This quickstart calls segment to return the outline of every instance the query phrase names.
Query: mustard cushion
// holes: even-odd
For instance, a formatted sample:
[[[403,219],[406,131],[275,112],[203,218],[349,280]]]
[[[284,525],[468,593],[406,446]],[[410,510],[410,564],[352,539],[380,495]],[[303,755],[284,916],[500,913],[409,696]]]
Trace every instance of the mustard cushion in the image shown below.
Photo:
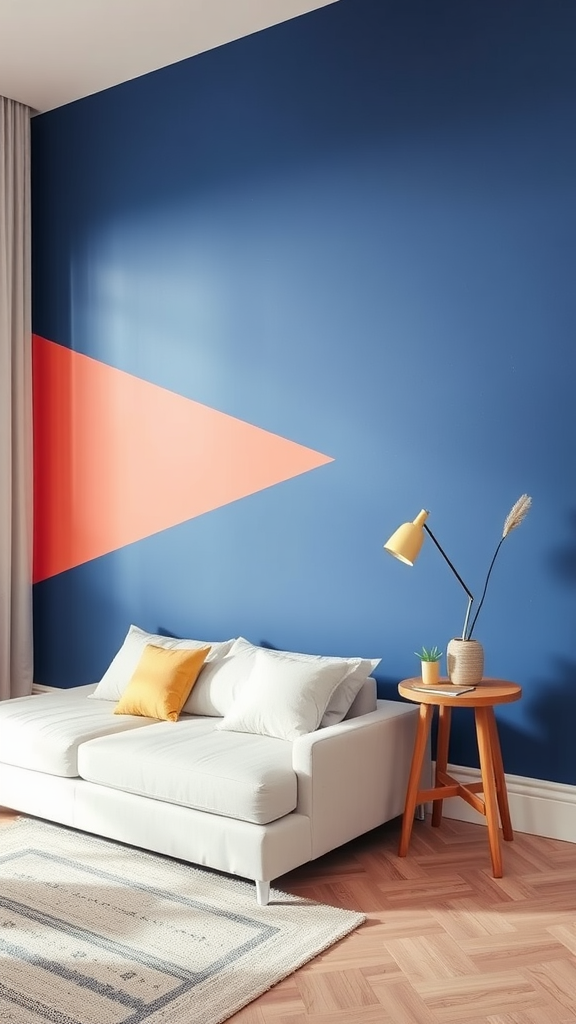
[[[189,695],[210,650],[209,646],[193,650],[174,650],[147,644],[140,658],[137,666],[126,688],[114,710],[114,714],[136,715],[168,721],[176,721]]]

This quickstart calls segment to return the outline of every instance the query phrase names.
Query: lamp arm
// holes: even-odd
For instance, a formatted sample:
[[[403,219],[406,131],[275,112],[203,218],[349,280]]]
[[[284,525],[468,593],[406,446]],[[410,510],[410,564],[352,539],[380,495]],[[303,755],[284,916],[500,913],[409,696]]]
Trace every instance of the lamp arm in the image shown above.
[[[462,639],[466,639],[466,635],[471,609],[474,599],[474,597],[449,558],[426,523],[423,523],[423,528],[430,537],[451,569],[466,593],[469,599],[462,634]]]

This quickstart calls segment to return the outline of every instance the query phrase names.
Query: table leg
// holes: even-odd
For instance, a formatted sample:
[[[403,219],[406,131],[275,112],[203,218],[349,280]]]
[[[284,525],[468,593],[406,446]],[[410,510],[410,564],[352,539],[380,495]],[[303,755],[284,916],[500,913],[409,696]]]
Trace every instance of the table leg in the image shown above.
[[[449,743],[451,720],[451,707],[441,705],[439,708],[439,724],[438,728],[436,762],[435,783],[435,787],[439,787],[439,773],[446,773],[447,769]],[[441,825],[442,817],[443,803],[443,799],[433,800],[432,826],[437,827]]]
[[[432,705],[421,704],[413,754],[408,782],[398,855],[402,857],[406,856],[410,840],[415,811],[418,801],[418,795],[424,757],[426,750],[434,706]]]
[[[491,858],[494,877],[501,878],[503,873],[501,853],[499,839],[499,825],[497,795],[494,774],[494,762],[491,742],[490,707],[476,707],[475,712],[475,717],[485,809]]]
[[[504,773],[503,763],[496,720],[493,708],[491,707],[486,709],[488,713],[494,771],[498,804],[501,818],[503,836],[505,840],[510,841],[514,838],[510,815],[507,791]]]

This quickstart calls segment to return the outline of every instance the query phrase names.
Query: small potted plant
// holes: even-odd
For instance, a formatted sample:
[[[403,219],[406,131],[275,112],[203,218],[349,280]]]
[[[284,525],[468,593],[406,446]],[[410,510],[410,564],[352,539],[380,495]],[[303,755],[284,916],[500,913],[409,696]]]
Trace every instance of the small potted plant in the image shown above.
[[[430,648],[422,647],[420,651],[414,652],[421,662],[421,673],[423,685],[428,685],[433,686],[438,684],[440,673],[440,660],[443,653],[436,645]]]

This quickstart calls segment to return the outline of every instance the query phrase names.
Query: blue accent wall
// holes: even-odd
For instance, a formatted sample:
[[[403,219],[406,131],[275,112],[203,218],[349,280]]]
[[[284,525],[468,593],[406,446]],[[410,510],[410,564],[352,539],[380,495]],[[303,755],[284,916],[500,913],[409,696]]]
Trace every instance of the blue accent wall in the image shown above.
[[[424,643],[444,645],[462,628],[466,597],[431,543],[411,570],[383,554],[382,545],[397,525],[427,507],[431,527],[468,585],[478,595],[507,513],[523,491],[534,497],[530,516],[503,544],[475,633],[485,646],[487,674],[520,681],[524,699],[498,711],[505,769],[514,774],[575,784],[576,636],[576,289],[576,6],[566,0],[340,0],[335,4],[33,119],[33,324],[36,333],[334,457],[335,462],[42,582],[35,587],[36,681],[66,687],[99,679],[130,625],[211,639],[243,634],[254,642],[307,651],[380,657],[379,695],[395,697],[397,681],[419,670],[413,651]],[[458,764],[478,764],[472,720],[463,712],[454,715],[451,759]]]

